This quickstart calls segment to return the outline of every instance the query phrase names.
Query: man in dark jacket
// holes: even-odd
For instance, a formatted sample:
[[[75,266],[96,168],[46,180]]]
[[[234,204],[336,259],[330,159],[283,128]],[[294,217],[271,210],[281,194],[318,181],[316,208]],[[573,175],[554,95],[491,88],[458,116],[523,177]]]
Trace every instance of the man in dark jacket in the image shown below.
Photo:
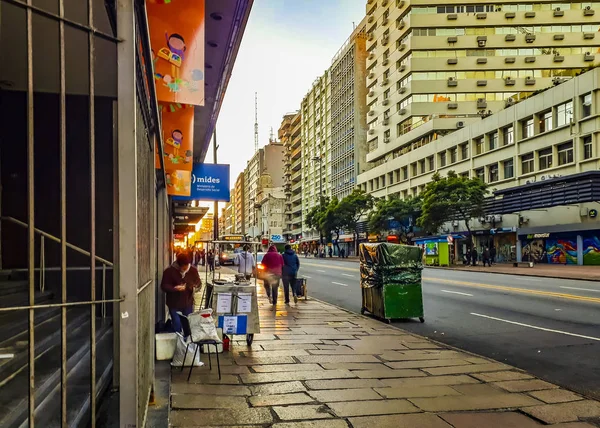
[[[279,283],[282,275],[282,271],[284,262],[281,254],[277,251],[276,247],[273,245],[269,247],[267,254],[265,254],[262,260],[262,263],[265,267],[266,272],[265,289],[270,302],[273,305],[271,311],[276,308]]]
[[[193,297],[194,289],[201,286],[201,281],[197,269],[191,265],[187,254],[182,253],[177,256],[176,261],[164,271],[161,284],[161,288],[166,294],[166,303],[169,309],[173,330],[176,332],[182,332],[182,327],[179,312],[186,316],[192,313],[194,302]]]
[[[289,288],[291,287],[295,303],[297,304],[300,290],[297,290],[297,274],[300,266],[299,259],[297,255],[290,245],[286,245],[283,255],[283,259],[284,263],[282,271],[282,279],[286,305],[290,304],[289,293]]]

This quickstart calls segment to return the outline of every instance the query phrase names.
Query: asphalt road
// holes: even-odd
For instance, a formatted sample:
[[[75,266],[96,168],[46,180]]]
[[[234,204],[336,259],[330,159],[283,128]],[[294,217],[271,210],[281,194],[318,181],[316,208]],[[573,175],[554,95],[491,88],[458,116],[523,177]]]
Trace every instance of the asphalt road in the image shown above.
[[[596,282],[432,269],[425,269],[423,275],[425,323],[414,320],[393,321],[394,325],[417,334],[521,368],[540,378],[600,400],[600,282]],[[309,295],[358,313],[361,308],[358,263],[351,261],[332,261],[301,257],[300,275],[307,278]]]

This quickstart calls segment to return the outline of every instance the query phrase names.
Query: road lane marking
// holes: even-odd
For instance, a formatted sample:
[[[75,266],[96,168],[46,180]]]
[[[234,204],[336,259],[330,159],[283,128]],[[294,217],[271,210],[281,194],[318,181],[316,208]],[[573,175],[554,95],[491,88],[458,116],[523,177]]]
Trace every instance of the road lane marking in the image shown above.
[[[600,304],[600,298],[580,296],[570,294],[526,289],[512,287],[478,283],[432,278],[423,278],[426,280],[433,282],[450,284],[460,286],[479,288],[494,290],[505,291],[516,293],[530,294],[548,297],[552,297],[572,300],[576,300]]]
[[[326,273],[326,271],[322,270],[316,270],[317,272]]]
[[[346,284],[341,283],[337,282],[332,282],[332,284],[343,286],[348,287],[348,285]]]
[[[520,279],[528,281],[537,282],[541,282],[542,280],[542,279],[526,277],[522,276],[524,277],[521,277]]]
[[[358,264],[351,268],[349,267],[342,267],[340,266],[326,265],[327,269],[342,270],[354,272],[358,272],[359,268]],[[303,262],[302,266],[321,267],[325,266],[324,265],[320,263],[313,263]]]
[[[447,290],[443,290],[443,289],[439,291],[441,291],[447,293],[462,295],[467,296],[473,297],[473,295],[471,294],[459,292]]]
[[[342,273],[341,275],[348,277],[355,278],[355,276],[353,275]]]
[[[302,275],[302,277],[307,279],[311,279],[312,277],[304,275]]]
[[[498,321],[530,328],[548,332],[556,333],[570,336],[592,340],[596,341],[600,341],[600,338],[596,337],[581,335],[573,333],[541,327],[517,322],[503,319],[476,313],[470,313],[471,315]]]
[[[574,287],[562,286],[559,287],[559,288],[575,290],[586,291],[595,292],[600,293],[600,290],[591,289]]]

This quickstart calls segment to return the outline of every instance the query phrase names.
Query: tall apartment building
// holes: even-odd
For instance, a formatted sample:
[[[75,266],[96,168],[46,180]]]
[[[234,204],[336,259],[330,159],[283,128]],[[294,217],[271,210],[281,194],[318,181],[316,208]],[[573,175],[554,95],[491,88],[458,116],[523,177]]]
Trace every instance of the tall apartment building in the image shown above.
[[[233,233],[238,234],[245,235],[247,231],[246,229],[245,216],[245,187],[244,183],[245,173],[241,172],[238,176],[235,183],[234,192],[234,207],[233,209],[235,213],[234,222],[234,228]]]
[[[438,139],[517,102],[533,93],[571,78],[594,63],[599,57],[600,38],[597,34],[600,22],[600,2],[498,1],[489,3],[479,0],[465,0],[447,5],[432,6],[430,0],[368,0],[367,5],[367,65],[369,148],[367,159],[375,168],[359,176],[358,183],[370,191],[383,195],[410,190],[414,178],[440,167],[447,159],[438,157],[419,159],[412,151],[431,143],[440,144]],[[426,183],[422,180],[417,180],[417,194]],[[400,172],[391,174],[383,173],[388,170]]]
[[[368,170],[366,155],[368,151],[367,138],[367,126],[366,119],[367,115],[366,62],[367,55],[366,46],[366,17],[356,28],[333,59],[331,69],[331,120],[332,124],[331,139],[331,195],[341,199],[351,193],[356,186],[357,175]]]
[[[283,187],[274,188],[265,186],[258,192],[258,203],[260,207],[260,223],[259,228],[263,239],[271,239],[275,235],[283,236],[285,225],[285,213],[286,195]]]
[[[278,132],[279,141],[284,145],[285,153],[285,184],[284,186],[286,198],[285,211],[285,221],[284,234],[290,239],[298,239],[302,232],[302,179],[301,164],[302,160],[301,143],[301,114],[299,111],[284,116],[283,120]]]
[[[236,234],[236,217],[235,208],[236,204],[235,195],[235,188],[230,190],[230,201],[225,205],[224,212],[224,234]]]
[[[254,231],[257,235],[260,233],[259,206],[258,195],[263,187],[283,187],[284,183],[284,145],[276,141],[271,140],[267,145],[259,149],[249,161],[244,172],[244,212],[246,229],[246,233],[249,233],[251,227],[255,227]]]
[[[305,220],[310,209],[319,203],[321,190],[324,196],[331,196],[331,75],[329,69],[322,76],[315,80],[310,90],[304,98],[301,105],[302,123],[301,165],[302,183],[301,193],[303,220],[302,226],[303,238],[308,234],[309,228]],[[318,237],[315,232],[311,234]]]

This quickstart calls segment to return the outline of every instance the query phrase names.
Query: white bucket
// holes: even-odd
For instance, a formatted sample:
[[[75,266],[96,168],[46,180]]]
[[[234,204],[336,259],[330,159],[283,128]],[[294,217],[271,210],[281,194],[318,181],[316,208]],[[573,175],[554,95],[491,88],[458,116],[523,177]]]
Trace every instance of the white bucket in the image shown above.
[[[172,360],[175,352],[177,341],[177,333],[159,333],[155,335],[156,345],[156,359],[160,361],[167,360]]]

